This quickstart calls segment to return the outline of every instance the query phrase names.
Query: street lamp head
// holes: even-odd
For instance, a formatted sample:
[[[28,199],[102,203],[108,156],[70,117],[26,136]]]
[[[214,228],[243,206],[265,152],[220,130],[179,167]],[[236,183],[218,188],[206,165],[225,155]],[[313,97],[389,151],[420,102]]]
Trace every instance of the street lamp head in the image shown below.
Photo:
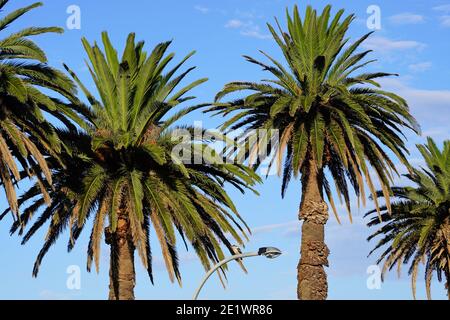
[[[280,250],[274,247],[265,247],[259,248],[258,252],[254,251],[245,253],[241,253],[238,246],[233,246],[233,250],[235,254],[227,258],[226,258],[219,262],[208,271],[194,295],[192,300],[196,300],[203,286],[210,276],[219,268],[223,265],[230,261],[235,260],[239,262],[244,258],[250,257],[261,256],[268,257],[266,258],[272,259],[276,258],[282,254]]]
[[[270,259],[272,259],[276,258],[282,254],[282,251],[277,248],[273,247],[261,247],[263,248],[259,248],[258,253],[260,255],[262,255]]]

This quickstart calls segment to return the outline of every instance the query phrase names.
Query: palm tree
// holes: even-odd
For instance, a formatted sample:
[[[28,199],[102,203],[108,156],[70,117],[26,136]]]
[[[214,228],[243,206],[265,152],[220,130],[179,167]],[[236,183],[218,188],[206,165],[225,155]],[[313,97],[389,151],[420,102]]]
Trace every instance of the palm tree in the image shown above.
[[[46,192],[41,178],[42,174],[51,185],[51,174],[45,159],[41,151],[43,149],[55,156],[60,150],[61,146],[52,125],[45,120],[43,112],[50,113],[67,123],[71,123],[66,116],[76,118],[74,111],[70,109],[59,100],[48,96],[41,92],[39,88],[46,88],[69,99],[75,92],[75,87],[71,80],[62,73],[48,66],[46,55],[29,37],[48,33],[62,33],[63,29],[54,27],[31,27],[13,33],[0,41],[0,181],[4,188],[11,210],[14,214],[18,214],[18,207],[15,186],[20,179],[25,177],[20,175],[18,163],[24,169],[24,176],[35,176],[39,177],[42,192]],[[36,3],[14,11],[3,17],[0,21],[0,32],[4,32],[8,26],[29,11],[42,5],[41,3]],[[0,11],[10,1],[0,0]]]
[[[182,87],[178,87],[193,68],[188,69],[176,76],[177,71],[193,53],[188,55],[172,69],[167,70],[167,65],[173,58],[173,53],[166,55],[170,42],[160,43],[149,55],[143,50],[144,42],[135,43],[135,35],[130,33],[121,61],[106,34],[102,33],[104,53],[97,44],[92,45],[84,38],[82,42],[90,60],[89,69],[96,86],[100,100],[90,93],[73,72],[67,69],[87,97],[93,114],[86,131],[61,131],[59,136],[71,152],[63,155],[64,168],[53,162],[54,183],[50,195],[53,202],[42,213],[23,238],[24,243],[45,223],[50,221],[48,236],[34,266],[33,275],[37,275],[43,257],[66,227],[70,230],[69,251],[73,247],[90,217],[93,221],[88,251],[87,270],[94,260],[98,272],[100,252],[100,243],[107,217],[109,223],[105,230],[105,240],[110,246],[110,299],[134,299],[135,272],[134,255],[136,250],[153,283],[151,250],[149,237],[151,225],[159,242],[170,279],[181,282],[176,246],[177,239],[191,244],[205,269],[224,258],[221,242],[233,253],[231,240],[242,245],[246,232],[240,225],[245,225],[224,188],[224,184],[229,183],[241,191],[254,185],[260,178],[249,168],[241,165],[223,164],[214,161],[214,151],[207,141],[194,137],[187,141],[180,131],[192,133],[197,129],[190,127],[173,127],[172,124],[186,114],[203,106],[199,105],[183,109],[167,118],[169,112],[180,104],[194,98],[186,94],[207,79],[199,79]],[[43,204],[43,196],[35,185],[20,198],[20,204],[26,206],[19,222],[15,223],[11,231],[23,231],[23,227]],[[171,151],[181,144],[184,151],[192,153],[188,160],[201,156],[204,161],[191,163]]]
[[[280,34],[268,23],[268,27],[285,58],[286,67],[267,54],[262,52],[270,61],[269,65],[246,56],[246,60],[261,67],[275,78],[258,82],[233,82],[226,85],[216,96],[217,104],[208,110],[226,116],[234,112],[239,112],[221,126],[222,130],[249,129],[240,137],[249,145],[246,154],[249,160],[262,149],[261,140],[251,139],[255,129],[269,130],[265,135],[266,141],[270,141],[277,132],[280,139],[267,147],[271,166],[277,161],[277,171],[281,176],[283,155],[286,150],[283,174],[282,191],[283,197],[291,177],[301,176],[302,192],[299,219],[302,220],[301,258],[298,267],[298,299],[325,299],[327,295],[327,281],[324,266],[328,266],[327,258],[329,251],[324,241],[324,226],[328,219],[328,207],[323,196],[326,195],[336,217],[339,221],[329,181],[334,181],[339,199],[343,199],[350,216],[349,183],[360,201],[365,202],[364,180],[369,187],[371,194],[376,194],[370,170],[377,175],[382,186],[384,196],[389,200],[389,188],[392,178],[391,171],[397,173],[395,165],[382,147],[387,147],[403,164],[407,165],[406,150],[401,134],[402,127],[407,127],[417,132],[419,128],[409,111],[405,100],[393,93],[382,90],[376,79],[392,75],[384,72],[355,74],[372,61],[364,60],[370,51],[357,52],[361,44],[369,37],[370,32],[349,46],[346,33],[355,15],[341,19],[345,11],[341,10],[332,18],[330,14],[331,7],[327,5],[319,16],[310,6],[306,10],[304,21],[300,18],[298,10],[295,6],[292,14],[286,12],[288,29],[285,33],[276,20]],[[252,92],[243,98],[219,103],[224,96],[243,90]]]
[[[392,201],[390,205],[391,209],[391,215],[387,210],[387,205],[382,208],[381,220],[376,216],[371,219],[367,226],[378,227],[378,230],[371,235],[368,240],[381,236],[375,247],[370,253],[384,247],[377,262],[381,263],[384,259],[382,274],[391,269],[396,265],[400,274],[402,264],[410,264],[408,272],[412,280],[412,290],[414,298],[416,297],[416,281],[421,261],[425,267],[425,280],[427,297],[431,300],[431,280],[435,271],[439,281],[445,276],[448,299],[450,299],[450,140],[445,141],[441,152],[432,139],[428,137],[427,144],[417,146],[425,161],[426,168],[414,169],[412,173],[404,175],[416,186],[412,187],[393,187],[393,194],[397,201]],[[374,214],[374,210],[365,215]]]

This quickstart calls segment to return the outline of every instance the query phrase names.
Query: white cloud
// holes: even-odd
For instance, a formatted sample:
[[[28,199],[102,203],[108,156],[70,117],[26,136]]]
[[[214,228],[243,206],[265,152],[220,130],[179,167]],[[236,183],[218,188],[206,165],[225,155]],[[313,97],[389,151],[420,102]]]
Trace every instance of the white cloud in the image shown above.
[[[422,136],[425,137],[432,137],[435,139],[440,139],[440,138],[444,139],[448,139],[449,135],[449,131],[450,131],[448,127],[441,127],[443,126],[439,127],[431,128],[429,130],[423,131]],[[423,165],[423,159],[422,162],[419,164]]]
[[[392,91],[406,99],[411,109],[411,112],[420,123],[424,132],[434,136],[433,131],[437,128],[440,128],[439,132],[434,132],[436,134],[436,138],[445,134],[442,130],[442,128],[447,128],[447,136],[450,135],[450,127],[447,126],[450,121],[450,89],[444,90],[435,90],[421,89],[412,87],[398,79],[386,79],[380,81],[386,91],[387,90]]]
[[[207,14],[210,10],[209,8],[199,5],[195,5],[197,6],[194,6],[194,9],[202,13],[203,14]]]
[[[450,27],[450,15],[443,15],[445,16],[441,16],[440,19],[441,25],[445,27]]]
[[[193,253],[180,253],[178,257],[179,262],[184,265],[199,261],[199,259],[197,255]],[[158,255],[154,255],[152,261],[154,270],[157,271],[164,271],[164,273],[166,269],[166,265],[164,260],[162,256]]]
[[[236,19],[231,19],[233,20],[229,20],[225,25],[226,28],[239,28],[243,26],[244,26],[245,23],[240,20]]]
[[[433,6],[433,10],[443,13],[445,14],[439,17],[442,26],[446,27],[450,27],[450,4],[444,4],[446,5],[442,5],[434,7]]]
[[[225,25],[226,28],[234,29],[238,29],[240,30],[240,34],[244,36],[257,38],[260,39],[270,39],[271,35],[270,34],[261,32],[261,31],[260,27],[250,20],[248,21],[244,21],[237,19],[230,19]]]
[[[433,7],[433,10],[441,12],[450,13],[450,4],[444,4],[446,5],[442,5]]]
[[[281,229],[289,230],[298,228],[298,227],[300,223],[298,220],[294,220],[285,223],[273,224],[261,226],[253,228],[252,229],[252,234],[256,234],[269,233],[276,230]]]
[[[271,37],[271,35],[267,33],[262,33],[260,30],[259,26],[255,25],[253,25],[241,31],[241,33],[242,35],[256,38],[261,39],[270,39]]]
[[[432,67],[432,63],[428,61],[427,62],[423,62],[414,64],[410,64],[408,67],[409,70],[413,72],[423,72],[428,70]]]
[[[380,36],[376,36],[378,37],[373,37],[368,39],[363,45],[365,48],[379,52],[384,52],[384,53],[392,51],[407,50],[415,49],[416,50],[421,50],[427,46],[421,42],[410,40],[393,40]]]
[[[235,9],[235,14],[239,17],[246,19],[260,19],[264,17],[264,15],[258,13],[254,10],[249,11],[245,11],[237,9],[236,11]]]
[[[390,17],[389,16],[389,21],[394,24],[399,24],[397,25],[404,24],[414,24],[423,23],[425,20],[424,16],[407,12],[403,13],[402,13],[394,15]]]

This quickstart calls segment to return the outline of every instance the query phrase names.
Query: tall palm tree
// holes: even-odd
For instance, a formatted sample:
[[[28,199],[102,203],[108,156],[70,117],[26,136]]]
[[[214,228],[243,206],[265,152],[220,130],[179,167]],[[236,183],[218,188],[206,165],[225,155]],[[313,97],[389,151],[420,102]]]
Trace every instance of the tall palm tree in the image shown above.
[[[391,213],[387,212],[387,205],[382,208],[381,220],[375,215],[367,225],[379,228],[367,240],[371,240],[381,235],[375,247],[370,253],[384,247],[377,262],[380,263],[384,260],[382,273],[383,275],[397,264],[399,276],[402,264],[410,264],[408,272],[411,276],[413,297],[416,298],[416,281],[420,265],[423,261],[425,268],[425,280],[427,297],[431,300],[431,280],[435,271],[439,281],[445,277],[447,294],[450,300],[450,140],[445,141],[441,152],[432,139],[428,137],[427,144],[417,146],[425,161],[426,168],[414,169],[412,173],[405,175],[415,186],[411,187],[393,187],[393,195],[398,200],[390,202]],[[366,215],[372,215],[375,211],[373,210]]]
[[[51,184],[51,174],[41,150],[42,148],[56,156],[61,147],[53,128],[44,118],[43,112],[51,113],[65,122],[70,123],[63,114],[74,116],[74,112],[59,100],[48,96],[41,92],[38,88],[46,88],[69,99],[75,92],[75,87],[71,80],[61,72],[50,67],[46,64],[47,60],[45,53],[29,37],[49,33],[62,33],[63,29],[54,27],[31,27],[10,34],[0,41],[0,181],[4,188],[10,206],[13,213],[18,214],[18,209],[15,185],[22,178],[19,171],[20,166],[26,169],[24,172],[25,176],[37,176],[40,180],[42,192],[46,192],[43,186],[41,175]],[[16,10],[3,17],[0,21],[0,32],[4,32],[7,27],[29,11],[42,5],[42,3],[35,3],[29,6]],[[0,0],[0,11],[10,1]]]
[[[33,275],[37,275],[43,257],[66,227],[70,230],[69,251],[73,247],[90,217],[93,221],[88,251],[88,271],[93,260],[98,271],[100,252],[100,243],[105,225],[105,240],[110,246],[110,299],[134,299],[135,272],[134,255],[136,250],[153,283],[150,237],[150,226],[156,234],[170,279],[181,282],[176,246],[178,239],[191,244],[206,269],[224,257],[221,242],[232,253],[232,241],[242,245],[246,234],[236,208],[224,189],[224,184],[228,183],[243,192],[260,179],[250,168],[240,165],[224,164],[214,161],[214,151],[204,139],[196,137],[186,140],[181,131],[193,134],[196,129],[191,127],[172,127],[173,122],[203,105],[186,108],[168,117],[168,113],[180,104],[194,98],[186,94],[207,79],[200,79],[179,88],[193,67],[177,75],[177,71],[193,53],[188,55],[172,69],[166,69],[174,53],[166,55],[170,42],[160,43],[149,55],[143,50],[144,42],[135,43],[135,34],[129,35],[121,61],[107,35],[102,33],[104,52],[97,44],[91,45],[86,39],[82,41],[90,62],[88,66],[97,89],[100,101],[90,93],[73,72],[67,69],[87,97],[93,114],[85,132],[72,130],[60,132],[60,137],[71,152],[63,155],[64,168],[54,163],[54,182],[50,194],[53,203],[42,213],[24,237],[24,243],[45,223],[50,221],[48,235],[35,263]],[[12,232],[23,227],[44,203],[38,188],[34,186],[21,197],[20,204],[26,206],[19,221],[13,225]],[[192,152],[187,160],[172,151],[181,145],[184,152]],[[188,161],[201,156],[203,161]]]
[[[246,152],[249,160],[263,148],[260,141],[252,138],[254,129],[266,129],[265,140],[270,142],[267,148],[271,165],[276,162],[281,176],[283,155],[286,151],[283,174],[282,189],[283,197],[291,177],[301,176],[302,192],[299,216],[302,223],[301,257],[298,267],[298,299],[325,299],[327,295],[327,281],[324,266],[328,265],[327,258],[329,251],[324,241],[324,226],[328,219],[328,207],[325,201],[325,194],[339,222],[329,182],[333,179],[339,199],[343,199],[350,216],[350,203],[349,190],[350,184],[359,200],[365,203],[364,180],[369,187],[371,194],[375,194],[371,170],[377,175],[382,186],[384,196],[389,200],[389,188],[392,178],[391,171],[397,173],[395,165],[382,147],[387,147],[403,164],[407,165],[407,152],[400,131],[404,126],[418,132],[418,125],[409,112],[406,101],[394,93],[383,91],[375,80],[392,75],[384,72],[368,73],[355,73],[371,62],[364,59],[371,50],[358,52],[359,47],[371,34],[365,35],[352,44],[348,44],[346,33],[355,15],[350,15],[341,20],[345,11],[341,10],[331,18],[331,6],[326,6],[321,15],[308,6],[303,22],[296,6],[292,15],[287,11],[287,32],[283,31],[276,20],[280,34],[268,23],[268,27],[284,56],[284,64],[262,52],[272,64],[266,64],[245,55],[246,60],[261,67],[272,75],[272,79],[255,82],[233,82],[226,85],[216,96],[217,104],[208,110],[224,116],[238,112],[221,126],[224,131],[242,128],[249,130],[241,136],[249,148]],[[243,98],[221,103],[222,97],[240,91],[251,91]],[[275,142],[271,141],[276,132],[281,138]]]

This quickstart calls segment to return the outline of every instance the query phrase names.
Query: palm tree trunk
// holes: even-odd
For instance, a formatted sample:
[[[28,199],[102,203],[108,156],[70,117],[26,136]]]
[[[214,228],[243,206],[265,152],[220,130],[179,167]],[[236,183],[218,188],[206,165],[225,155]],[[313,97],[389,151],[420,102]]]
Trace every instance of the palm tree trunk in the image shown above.
[[[110,254],[110,271],[109,300],[135,300],[134,292],[135,280],[134,254],[135,248],[131,239],[131,233],[128,221],[125,214],[119,214],[118,217],[117,230],[113,233],[109,232],[107,227],[106,234],[107,243],[111,245]]]
[[[328,207],[324,200],[320,186],[321,182],[317,166],[314,160],[310,159],[306,169],[302,176],[302,200],[300,206],[299,219],[303,221],[302,227],[301,250],[301,257],[297,268],[298,274],[298,284],[297,291],[298,299],[303,300],[325,300],[327,297],[328,284],[324,266],[328,266],[328,259],[329,251],[324,241],[324,227],[328,219]]]

